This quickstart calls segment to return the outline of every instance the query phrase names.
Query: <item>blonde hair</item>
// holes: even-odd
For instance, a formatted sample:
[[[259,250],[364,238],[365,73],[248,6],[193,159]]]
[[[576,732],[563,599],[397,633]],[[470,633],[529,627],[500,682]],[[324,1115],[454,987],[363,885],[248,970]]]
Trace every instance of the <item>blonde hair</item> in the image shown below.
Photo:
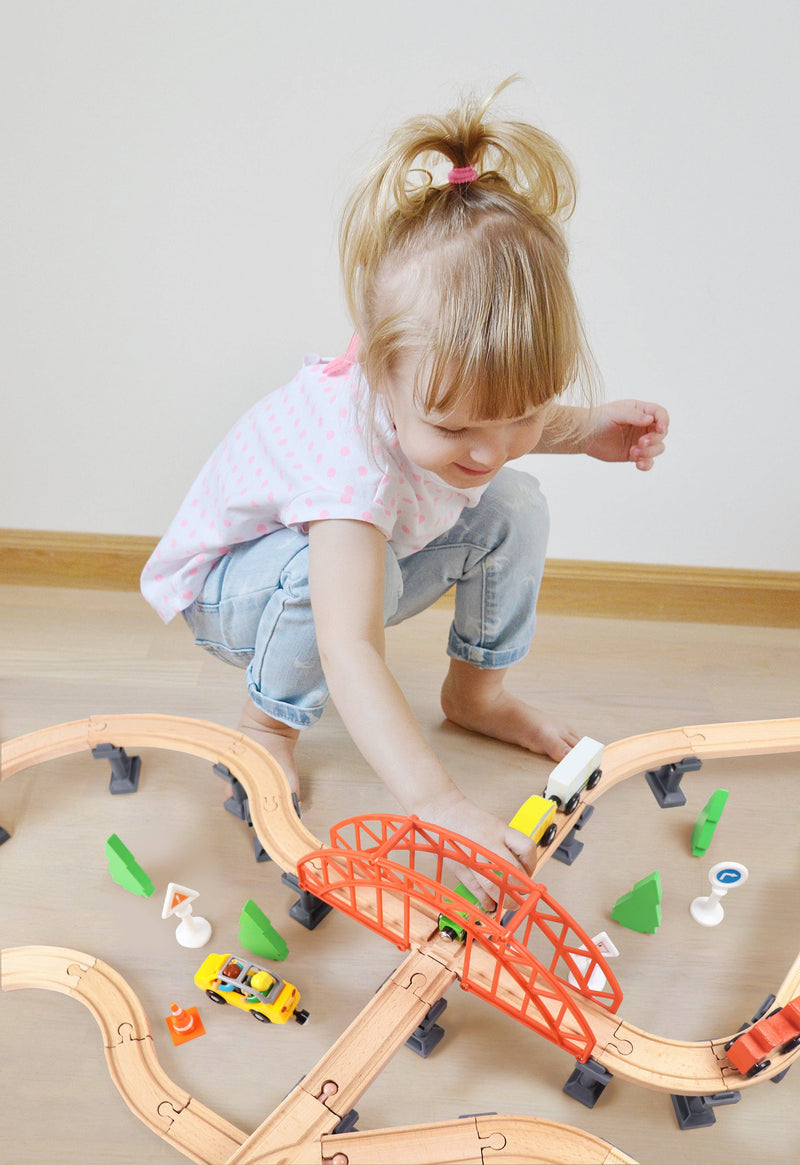
[[[445,414],[465,403],[476,420],[520,415],[554,400],[572,385],[581,386],[589,403],[594,397],[596,371],[569,276],[563,225],[575,206],[576,184],[571,164],[559,145],[543,131],[520,121],[488,119],[488,108],[513,77],[500,84],[484,103],[468,97],[446,116],[422,116],[407,121],[393,134],[382,157],[357,187],[346,206],[340,230],[340,252],[347,304],[359,338],[359,360],[372,390],[382,392],[398,357],[412,350],[420,356],[414,389],[417,405],[425,411]],[[443,164],[477,171],[472,181],[435,181],[434,170]]]

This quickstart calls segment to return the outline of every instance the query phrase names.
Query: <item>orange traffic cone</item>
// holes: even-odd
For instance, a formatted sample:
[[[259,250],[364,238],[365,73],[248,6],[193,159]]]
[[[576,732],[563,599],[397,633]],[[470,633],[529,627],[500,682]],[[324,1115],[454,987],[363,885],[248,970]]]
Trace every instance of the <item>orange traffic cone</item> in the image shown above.
[[[196,1007],[185,1009],[180,1008],[176,1003],[170,1003],[171,1014],[165,1018],[168,1029],[176,1046],[204,1034],[205,1030]]]

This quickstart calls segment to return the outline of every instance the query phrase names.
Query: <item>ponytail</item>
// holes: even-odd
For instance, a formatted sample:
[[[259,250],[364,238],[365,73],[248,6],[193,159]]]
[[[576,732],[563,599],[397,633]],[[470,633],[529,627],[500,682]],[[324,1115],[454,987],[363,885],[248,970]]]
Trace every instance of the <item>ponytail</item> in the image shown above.
[[[466,385],[477,392],[475,408],[486,409],[490,393],[496,410],[523,411],[553,398],[588,371],[591,361],[567,271],[568,257],[562,226],[575,207],[576,185],[573,169],[563,150],[547,133],[524,122],[499,119],[489,114],[493,102],[515,78],[504,80],[483,103],[469,97],[444,116],[413,117],[394,131],[384,152],[348,200],[340,230],[340,254],[348,307],[361,340],[360,359],[371,385],[379,389],[400,349],[414,345],[426,356],[433,371],[426,386],[418,386],[418,395],[426,408],[446,408]],[[420,319],[420,292],[429,289],[436,295],[424,320]]]

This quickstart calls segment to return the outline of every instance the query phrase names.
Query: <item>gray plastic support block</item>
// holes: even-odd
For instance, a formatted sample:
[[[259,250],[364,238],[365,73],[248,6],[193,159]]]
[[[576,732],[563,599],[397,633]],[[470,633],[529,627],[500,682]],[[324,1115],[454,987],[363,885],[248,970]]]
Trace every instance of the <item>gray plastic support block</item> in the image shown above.
[[[447,999],[441,998],[432,1005],[421,1022],[407,1040],[405,1045],[423,1058],[427,1058],[444,1037],[444,1029],[436,1022],[447,1007]]]
[[[110,762],[112,773],[109,788],[110,794],[129,794],[137,791],[141,767],[141,759],[138,755],[134,756],[128,756],[124,748],[115,746],[110,743],[101,743],[92,749],[92,756],[96,759],[106,759]]]
[[[681,1130],[687,1130],[708,1127],[716,1123],[716,1118],[712,1108],[717,1106],[735,1104],[741,1099],[741,1092],[732,1090],[701,1096],[687,1096],[670,1094],[678,1125]]]
[[[696,757],[687,757],[677,762],[666,764],[657,769],[646,771],[645,778],[661,808],[681,807],[686,803],[686,797],[679,785],[684,772],[700,770],[703,761]]]
[[[244,821],[251,829],[253,827],[248,798],[244,787],[223,763],[218,763],[213,766],[213,772],[231,785],[231,795],[224,803],[224,808],[238,819]],[[271,861],[271,856],[255,833],[253,843],[255,857],[258,862],[264,862]],[[292,800],[297,816],[301,818],[298,798],[296,793],[292,793]]]
[[[307,929],[312,930],[330,913],[333,908],[330,904],[326,903],[308,891],[301,889],[297,876],[284,872],[281,876],[281,881],[299,894],[299,900],[289,908],[289,915]]]
[[[332,1134],[341,1134],[358,1131],[356,1127],[359,1117],[358,1111],[353,1108],[346,1113],[332,1130]]]
[[[571,865],[581,853],[585,844],[575,836],[576,832],[581,830],[588,822],[595,811],[595,806],[587,804],[570,832],[553,853],[553,858],[567,865]]]
[[[590,1108],[594,1107],[603,1092],[613,1078],[612,1074],[603,1066],[590,1058],[585,1062],[576,1062],[575,1068],[562,1089],[564,1093],[581,1103]]]

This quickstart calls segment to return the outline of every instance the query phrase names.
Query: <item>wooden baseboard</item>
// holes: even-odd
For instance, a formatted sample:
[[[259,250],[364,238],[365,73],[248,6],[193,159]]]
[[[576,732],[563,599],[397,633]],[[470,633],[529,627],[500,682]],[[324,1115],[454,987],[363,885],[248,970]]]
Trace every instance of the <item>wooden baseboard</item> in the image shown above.
[[[117,590],[138,590],[141,571],[159,539],[145,537],[5,529],[0,529],[0,581],[5,584]]]
[[[541,612],[590,616],[800,628],[800,573],[753,570],[547,559],[538,607]]]
[[[552,614],[800,628],[800,573],[548,559],[539,600],[539,612]],[[146,537],[0,529],[0,582],[6,584],[124,590],[138,590],[140,572],[158,539]],[[439,605],[452,606],[452,592],[439,600]]]

